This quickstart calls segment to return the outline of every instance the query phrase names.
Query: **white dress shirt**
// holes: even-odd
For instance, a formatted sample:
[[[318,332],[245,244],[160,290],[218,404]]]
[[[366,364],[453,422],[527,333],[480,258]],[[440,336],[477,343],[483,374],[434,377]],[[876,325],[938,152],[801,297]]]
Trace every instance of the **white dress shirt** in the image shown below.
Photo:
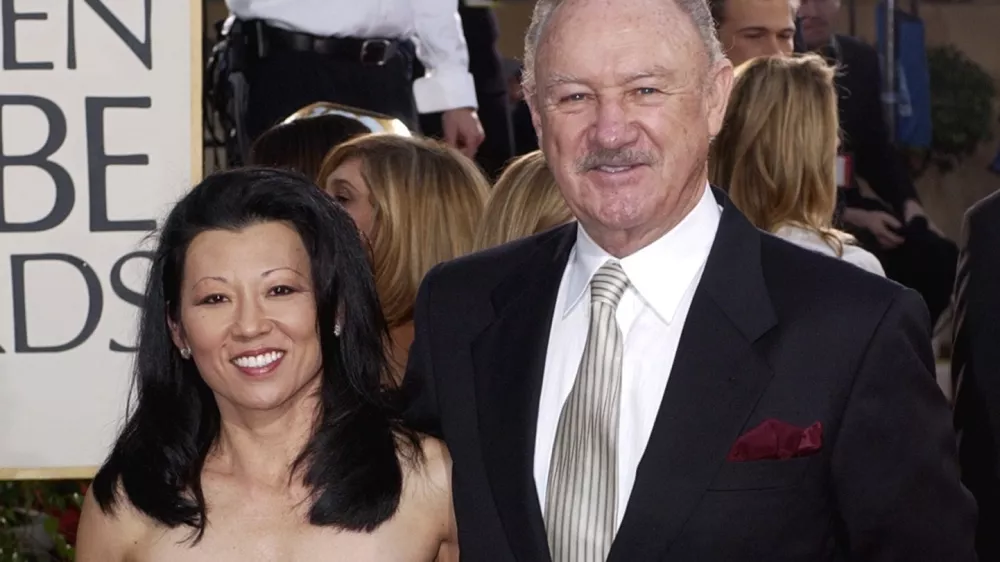
[[[875,255],[858,246],[844,243],[843,248],[843,254],[838,257],[835,251],[819,234],[801,227],[787,225],[779,228],[774,234],[779,237],[804,248],[833,257],[837,258],[880,276],[885,277],[884,269],[879,260]]]
[[[719,224],[721,211],[710,189],[706,186],[699,202],[679,224],[658,240],[619,261],[631,283],[617,309],[616,318],[623,336],[623,364],[617,462],[618,470],[616,529],[620,526],[635,479],[637,469],[649,439],[669,377],[685,321]],[[599,246],[578,225],[578,237],[565,269],[557,296],[546,357],[537,424],[534,463],[534,478],[541,506],[545,506],[548,474],[559,416],[577,375],[587,337],[590,310],[589,283],[598,268],[613,257]]]
[[[240,20],[262,19],[276,26],[319,36],[333,36],[367,38],[413,39],[417,45],[417,56],[427,69],[427,76],[414,81],[413,92],[419,113],[430,113],[465,107],[477,108],[474,82],[468,68],[469,58],[458,12],[458,0],[226,0],[230,12]]]

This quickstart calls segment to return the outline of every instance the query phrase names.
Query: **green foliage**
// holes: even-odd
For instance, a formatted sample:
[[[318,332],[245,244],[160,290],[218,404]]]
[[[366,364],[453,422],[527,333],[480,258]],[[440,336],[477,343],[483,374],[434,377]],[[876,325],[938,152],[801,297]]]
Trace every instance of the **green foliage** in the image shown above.
[[[928,63],[933,134],[931,147],[928,156],[931,162],[944,171],[954,168],[960,161],[974,152],[982,142],[990,140],[993,123],[993,106],[996,90],[993,78],[978,64],[952,44],[928,49]]]
[[[75,481],[0,481],[0,562],[61,562],[74,560],[74,550],[68,539],[60,530],[59,514],[80,509],[83,499],[83,483]],[[41,533],[31,533],[39,524]]]

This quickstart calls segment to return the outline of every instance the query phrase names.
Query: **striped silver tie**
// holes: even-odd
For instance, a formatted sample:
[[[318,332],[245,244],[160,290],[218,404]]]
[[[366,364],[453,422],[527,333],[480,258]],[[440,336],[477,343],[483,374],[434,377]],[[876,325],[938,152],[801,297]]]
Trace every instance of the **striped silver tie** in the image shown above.
[[[553,562],[603,562],[609,553],[615,533],[617,484],[617,445],[623,349],[623,338],[615,317],[616,309],[630,282],[618,262],[609,261],[598,270],[590,283],[591,303],[589,332],[576,380],[559,418],[548,477],[545,516],[547,534]]]

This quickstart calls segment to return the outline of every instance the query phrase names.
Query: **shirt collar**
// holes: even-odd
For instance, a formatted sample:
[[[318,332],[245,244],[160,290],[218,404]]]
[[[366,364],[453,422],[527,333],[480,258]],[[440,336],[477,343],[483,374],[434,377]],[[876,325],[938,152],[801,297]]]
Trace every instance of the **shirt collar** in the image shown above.
[[[698,203],[676,226],[654,242],[619,261],[638,296],[658,314],[666,323],[670,323],[685,292],[708,258],[721,215],[721,211],[710,187],[706,186]],[[616,259],[597,244],[578,223],[577,241],[568,263],[567,296],[563,317],[567,316],[586,296],[592,276],[606,261]]]

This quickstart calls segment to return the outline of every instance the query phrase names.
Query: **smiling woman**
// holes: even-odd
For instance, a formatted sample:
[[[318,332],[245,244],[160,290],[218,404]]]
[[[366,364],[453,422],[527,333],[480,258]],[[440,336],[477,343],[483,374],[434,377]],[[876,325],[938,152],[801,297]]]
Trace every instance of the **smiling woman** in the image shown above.
[[[137,398],[126,425],[88,494],[80,527],[77,561],[160,560],[445,560],[457,554],[449,490],[450,459],[442,446],[401,427],[382,384],[389,365],[382,347],[387,334],[365,251],[349,215],[302,176],[274,170],[244,169],[211,176],[180,201],[165,221],[148,282],[134,377]]]

